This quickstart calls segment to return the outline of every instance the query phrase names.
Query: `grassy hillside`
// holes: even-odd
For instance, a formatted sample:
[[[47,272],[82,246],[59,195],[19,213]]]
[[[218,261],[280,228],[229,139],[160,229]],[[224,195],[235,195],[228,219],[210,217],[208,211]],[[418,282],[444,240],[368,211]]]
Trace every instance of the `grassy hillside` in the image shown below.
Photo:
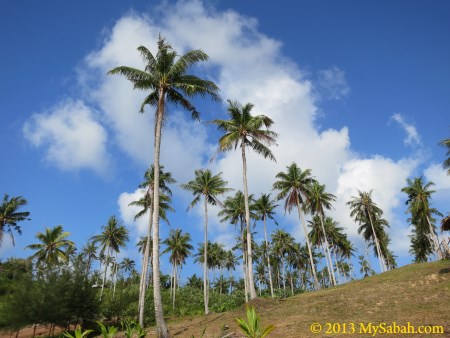
[[[276,327],[270,337],[368,337],[372,335],[360,333],[360,322],[366,325],[370,322],[376,325],[383,322],[390,324],[395,321],[398,325],[405,325],[409,322],[416,328],[422,325],[442,325],[446,334],[425,334],[391,335],[379,334],[375,336],[440,337],[450,337],[450,261],[409,265],[383,274],[356,281],[330,289],[295,296],[282,301],[262,299],[253,303],[262,319],[263,327],[273,323]],[[169,320],[169,329],[174,337],[199,337],[206,326],[205,337],[241,337],[234,318],[245,316],[245,308],[226,313]],[[342,333],[343,327],[341,325],[341,334],[326,334],[327,323],[347,323],[347,332],[350,332],[350,323],[355,323],[356,332],[352,335]],[[310,326],[314,323],[320,323],[323,329],[320,334],[311,333]]]

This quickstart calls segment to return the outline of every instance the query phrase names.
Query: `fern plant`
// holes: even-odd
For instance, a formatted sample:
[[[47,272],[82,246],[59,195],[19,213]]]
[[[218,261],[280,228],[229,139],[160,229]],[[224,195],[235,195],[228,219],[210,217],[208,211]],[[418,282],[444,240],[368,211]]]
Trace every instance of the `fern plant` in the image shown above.
[[[239,327],[246,337],[251,338],[263,338],[267,336],[270,332],[274,330],[275,326],[271,324],[263,329],[261,325],[259,316],[257,316],[253,305],[250,309],[247,305],[246,316],[247,314],[247,322],[243,319],[236,318]]]

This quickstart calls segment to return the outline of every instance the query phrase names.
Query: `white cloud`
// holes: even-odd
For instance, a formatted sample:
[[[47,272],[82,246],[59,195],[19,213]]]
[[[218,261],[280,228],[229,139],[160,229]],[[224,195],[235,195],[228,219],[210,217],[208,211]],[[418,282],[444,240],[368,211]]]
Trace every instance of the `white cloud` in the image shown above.
[[[448,215],[450,212],[449,204],[450,206],[450,176],[447,175],[445,170],[442,168],[442,164],[430,164],[424,171],[424,175],[427,182],[433,182],[435,185],[430,188],[436,192],[433,194],[432,199],[433,207],[437,208],[439,211],[445,215]]]
[[[46,159],[63,170],[76,170],[88,168],[102,173],[108,165],[108,158],[106,152],[106,147],[107,133],[96,118],[96,112],[86,105],[81,101],[66,100],[51,109],[47,112],[34,114],[24,123],[23,132],[25,137],[33,146],[45,148],[46,154]]]
[[[348,95],[350,91],[350,88],[348,84],[345,76],[345,72],[337,67],[332,67],[334,68],[320,70],[318,73],[318,78],[317,85],[318,89],[326,98],[330,99],[339,100]]]
[[[406,132],[406,138],[404,139],[404,143],[409,146],[416,145],[421,145],[421,139],[419,133],[418,134],[416,127],[411,124],[407,123],[402,115],[397,113],[398,114],[393,114],[390,119],[398,123],[401,128]]]
[[[152,159],[154,108],[146,107],[146,114],[137,114],[145,94],[132,89],[131,83],[119,76],[106,76],[107,71],[116,66],[123,65],[143,67],[136,47],[143,44],[154,51],[160,31],[180,54],[189,49],[202,48],[210,57],[210,62],[199,65],[202,76],[213,79],[220,86],[222,98],[255,103],[254,114],[267,114],[275,121],[274,130],[279,133],[278,146],[272,148],[277,159],[275,163],[248,152],[248,170],[249,190],[256,195],[271,190],[276,174],[294,161],[303,169],[311,168],[314,176],[327,185],[327,190],[339,196],[334,215],[355,239],[356,227],[350,219],[348,208],[345,204],[357,189],[374,189],[374,198],[389,220],[394,220],[395,210],[399,203],[400,187],[418,164],[407,159],[396,161],[379,156],[366,158],[352,151],[348,127],[320,131],[315,124],[318,112],[313,89],[319,85],[332,99],[340,99],[349,93],[344,71],[337,67],[319,72],[319,83],[314,83],[294,64],[281,53],[281,42],[260,33],[257,20],[230,11],[220,12],[206,7],[201,1],[179,1],[175,6],[151,13],[155,20],[132,13],[119,19],[106,35],[102,46],[85,58],[85,67],[80,72],[80,82],[89,100],[99,107],[116,143],[122,151],[141,166],[148,167]],[[240,152],[226,153],[211,164],[207,163],[217,141],[208,136],[212,129],[189,119],[176,109],[170,108],[163,132],[162,151],[162,163],[181,183],[192,179],[195,169],[209,166],[214,173],[223,172],[224,177],[234,189],[242,189],[242,168]],[[137,199],[139,191],[121,194],[118,200],[121,216],[128,225],[134,224],[133,218],[136,211],[127,206],[131,201]],[[220,224],[211,207],[210,238],[223,240],[229,244],[231,240],[229,225]],[[299,239],[303,238],[297,215],[293,214],[282,220],[287,230],[297,233]],[[408,130],[408,143],[421,142],[413,126]],[[140,235],[145,233],[146,221],[138,222],[135,228]],[[201,211],[200,207],[195,213],[198,230],[202,230]],[[33,143],[42,143],[40,133],[30,133]],[[400,248],[406,238],[393,238],[393,246]],[[175,187],[177,197],[188,198]],[[220,105],[212,106],[212,113],[221,110]],[[396,122],[403,121],[399,115],[393,118]]]
[[[129,206],[130,203],[138,200],[144,196],[144,193],[142,189],[136,189],[135,191],[130,193],[126,192],[122,193],[119,197],[117,202],[119,207],[120,217],[123,221],[125,225],[137,232],[138,236],[144,236],[147,234],[149,221],[148,215],[144,215],[136,220],[134,220],[135,215],[143,209],[137,206]]]
[[[133,27],[137,27],[137,33],[133,35],[133,39],[142,32],[162,32],[174,47],[181,51],[202,47],[210,57],[210,63],[218,67],[214,72],[207,66],[202,66],[202,74],[218,74],[216,81],[220,86],[223,98],[255,103],[254,113],[270,115],[275,122],[274,129],[279,134],[278,147],[272,147],[278,163],[271,162],[248,152],[248,174],[250,191],[258,196],[260,192],[270,192],[276,174],[295,160],[302,169],[311,168],[318,179],[327,185],[329,191],[339,195],[335,215],[342,225],[347,227],[352,237],[356,238],[356,225],[350,220],[345,202],[359,189],[374,189],[374,198],[384,210],[387,218],[392,218],[395,210],[399,203],[400,186],[418,163],[405,160],[396,161],[381,157],[364,158],[352,152],[347,128],[319,131],[315,125],[317,110],[312,84],[298,67],[283,56],[280,49],[281,43],[264,35],[258,31],[257,21],[231,11],[221,12],[206,9],[200,1],[180,2],[164,13],[159,26],[142,17],[130,17],[121,19],[113,29],[112,37],[96,56],[108,60],[116,56],[105,51],[121,49],[108,44],[123,45],[128,51],[141,43],[134,41],[134,46],[125,41]],[[201,137],[197,136],[198,125],[186,119],[174,119],[169,116],[168,120],[180,126],[168,124],[164,132],[168,139],[162,139],[171,160],[177,162],[190,179],[191,173],[202,164],[206,167],[205,154],[210,152],[216,141],[205,137],[206,133],[201,127]],[[222,172],[232,188],[242,189],[242,172],[240,152],[229,152],[210,165],[213,172]],[[326,87],[335,100],[347,95],[349,90],[343,69],[334,68],[320,72],[321,84]],[[108,78],[97,93],[104,92],[100,105],[108,103],[110,117],[114,120],[124,112],[137,111],[138,104],[134,98],[134,106],[129,102],[116,113],[119,98],[114,96],[118,91],[107,87],[113,84]],[[229,227],[220,223],[212,211],[210,217],[210,237],[230,242]],[[142,140],[145,133],[139,128],[133,128],[120,122],[116,124],[120,134],[124,130],[133,130],[127,136]],[[289,215],[284,222],[288,222],[302,238],[296,215]],[[114,81],[114,86],[120,86],[119,97],[131,93],[122,86],[126,80]],[[128,137],[123,149],[130,149],[129,154],[137,150]],[[150,46],[154,45],[156,34],[142,38]],[[103,61],[99,63],[110,67],[131,61],[115,62]],[[393,247],[401,247],[395,243],[405,242],[404,238],[393,238]],[[191,145],[188,158],[180,146]],[[198,218],[201,214],[200,208],[194,212]],[[142,28],[143,23],[149,25],[148,29]],[[134,141],[135,144],[145,144],[140,141]],[[188,134],[182,135],[181,130]]]

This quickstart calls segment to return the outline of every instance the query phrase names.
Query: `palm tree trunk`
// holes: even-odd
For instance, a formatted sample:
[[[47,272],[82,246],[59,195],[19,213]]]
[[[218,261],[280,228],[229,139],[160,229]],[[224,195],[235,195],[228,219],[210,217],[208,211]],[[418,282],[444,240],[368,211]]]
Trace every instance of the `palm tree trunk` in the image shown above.
[[[175,307],[176,293],[177,277],[177,265],[175,262],[174,269],[174,273],[173,290],[173,311],[175,311]]]
[[[170,282],[169,295],[170,299],[172,299],[173,293],[173,281],[174,269],[174,265],[172,265],[172,268],[170,277],[170,281],[169,284]]]
[[[430,233],[435,250],[437,256],[439,260],[443,259],[444,257],[441,251],[438,243],[439,243],[436,235],[435,232],[432,227],[428,215],[426,215],[427,222],[429,227]]]
[[[144,316],[145,302],[146,284],[148,274],[148,270],[150,254],[150,246],[152,227],[153,210],[153,206],[150,204],[149,213],[149,222],[147,236],[146,246],[144,252],[141,275],[140,279],[139,298],[138,310],[139,322],[140,326],[144,328]],[[151,189],[149,186],[149,190]]]
[[[375,231],[374,226],[372,220],[371,214],[372,213],[368,212],[370,222],[373,233],[374,240],[376,247],[377,252],[380,265],[381,272],[385,272],[384,257],[383,257]]]
[[[266,227],[266,217],[265,214],[263,218],[264,226],[264,231],[265,239],[267,254],[267,263],[269,278],[270,287],[271,293],[271,297],[274,298],[273,285],[271,270],[270,261],[269,248],[267,232]]]
[[[208,273],[207,256],[208,238],[207,234],[208,226],[207,202],[207,199],[205,195],[204,197],[204,258],[203,266],[204,280],[204,304],[205,314],[209,314],[209,288]]]
[[[155,317],[157,329],[158,338],[166,338],[170,337],[164,318],[162,304],[160,283],[159,240],[159,182],[160,166],[159,161],[160,157],[161,135],[162,124],[164,109],[164,98],[165,94],[163,88],[159,88],[158,105],[156,120],[154,150],[154,185],[153,192],[154,196],[153,205],[153,225],[154,229],[153,242],[153,279],[154,295]]]
[[[311,268],[315,286],[316,289],[320,289],[320,285],[318,280],[316,271],[312,254],[311,245],[310,241],[309,240],[305,222],[298,198],[297,201],[297,206],[299,215],[304,232],[308,251],[310,260]]]
[[[114,261],[113,270],[113,275],[112,280],[114,280],[113,285],[113,299],[115,298],[116,286],[117,282],[118,264],[116,263],[117,259],[117,253],[116,253]]]
[[[324,225],[323,220],[323,216],[320,212],[319,215],[319,216],[321,223],[321,225],[324,237],[326,253],[327,265],[330,277],[332,281],[333,286],[337,285],[336,284],[336,279],[334,273],[333,261],[332,260],[328,242]],[[328,267],[328,260],[330,265]]]
[[[109,254],[109,249],[108,249],[106,258],[105,259],[105,266],[104,275],[102,281],[102,287],[100,295],[100,300],[102,299],[103,291],[104,291],[104,287],[106,279],[107,270],[108,266]]]
[[[240,220],[241,236],[242,253],[243,257],[243,268],[244,286],[245,302],[248,303],[248,283],[247,274],[248,276],[247,265],[246,254],[244,236],[244,232],[242,219]]]
[[[242,151],[243,171],[244,198],[246,216],[247,242],[248,278],[250,297],[251,300],[257,298],[254,281],[253,274],[252,252],[251,239],[250,217],[248,196],[247,173],[247,168],[245,150],[245,145],[242,139],[241,144]]]
[[[283,285],[283,289],[284,297],[286,297],[286,277],[285,268],[284,255],[281,256],[282,266],[282,273]]]

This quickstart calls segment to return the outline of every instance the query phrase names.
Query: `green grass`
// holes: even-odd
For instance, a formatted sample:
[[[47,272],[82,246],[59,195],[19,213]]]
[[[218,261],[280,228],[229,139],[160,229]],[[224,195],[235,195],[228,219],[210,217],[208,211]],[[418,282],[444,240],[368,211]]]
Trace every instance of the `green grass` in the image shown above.
[[[355,323],[374,324],[395,322],[399,325],[405,325],[409,322],[416,327],[423,325],[443,325],[446,335],[431,335],[435,337],[450,337],[450,260],[430,263],[413,264],[378,275],[366,278],[329,289],[301,294],[284,300],[260,299],[252,302],[261,318],[263,327],[274,323],[275,329],[269,337],[348,337],[348,334],[313,334],[310,330],[311,323],[320,323],[325,330],[327,323]],[[174,337],[197,337],[206,326],[205,337],[221,337],[227,334],[232,334],[227,337],[241,337],[235,319],[245,317],[245,306],[238,310],[205,316],[191,316],[169,321],[169,329]],[[407,337],[430,337],[430,335],[414,334]],[[366,337],[366,334],[354,334],[355,337]]]

